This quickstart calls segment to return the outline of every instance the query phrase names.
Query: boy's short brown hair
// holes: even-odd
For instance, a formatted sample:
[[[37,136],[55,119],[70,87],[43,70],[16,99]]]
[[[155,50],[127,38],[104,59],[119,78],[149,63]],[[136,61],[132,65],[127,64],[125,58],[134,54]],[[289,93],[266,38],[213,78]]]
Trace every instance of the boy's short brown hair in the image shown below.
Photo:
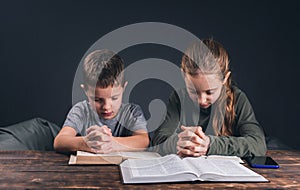
[[[124,86],[124,77],[123,73],[124,69],[124,65],[123,61],[120,56],[112,51],[108,50],[96,50],[87,55],[88,56],[84,59],[83,68],[83,74],[84,82],[85,86],[90,85],[90,86],[106,88],[109,86],[118,85]]]

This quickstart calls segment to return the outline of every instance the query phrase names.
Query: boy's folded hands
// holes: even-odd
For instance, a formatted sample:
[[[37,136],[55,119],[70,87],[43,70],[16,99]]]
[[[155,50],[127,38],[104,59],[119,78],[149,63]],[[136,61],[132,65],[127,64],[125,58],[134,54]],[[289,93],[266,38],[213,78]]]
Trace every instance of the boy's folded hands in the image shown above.
[[[87,134],[84,138],[85,142],[92,152],[99,153],[108,153],[113,151],[113,137],[110,129],[105,125],[101,126],[101,127],[96,125],[89,127],[87,130]]]

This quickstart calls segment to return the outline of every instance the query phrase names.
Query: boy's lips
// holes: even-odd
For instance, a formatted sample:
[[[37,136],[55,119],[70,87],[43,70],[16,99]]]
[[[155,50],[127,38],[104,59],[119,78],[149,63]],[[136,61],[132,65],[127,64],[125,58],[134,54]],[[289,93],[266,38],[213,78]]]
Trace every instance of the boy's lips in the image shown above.
[[[101,113],[101,115],[105,117],[109,117],[113,115],[113,112],[104,112],[106,113]]]

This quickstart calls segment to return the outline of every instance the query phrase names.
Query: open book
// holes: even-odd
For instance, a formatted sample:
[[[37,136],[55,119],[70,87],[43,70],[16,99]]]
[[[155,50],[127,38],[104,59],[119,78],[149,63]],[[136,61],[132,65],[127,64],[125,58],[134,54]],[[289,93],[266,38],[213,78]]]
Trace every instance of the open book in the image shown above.
[[[115,152],[107,154],[96,154],[88,152],[80,151],[75,152],[78,154],[74,155],[71,155],[69,161],[69,165],[74,165],[103,164],[114,164],[118,165],[123,161],[130,158],[131,159],[141,159],[156,158],[161,157],[158,153],[152,152],[140,151],[142,152]]]
[[[162,157],[150,159],[141,159],[137,160],[131,159],[125,160],[120,166],[124,184],[125,183],[149,183],[172,182],[195,181],[213,181],[236,182],[267,182],[267,179],[244,166],[237,161],[230,159],[217,159],[206,157],[189,157],[181,159],[181,158],[174,154],[173,154]]]

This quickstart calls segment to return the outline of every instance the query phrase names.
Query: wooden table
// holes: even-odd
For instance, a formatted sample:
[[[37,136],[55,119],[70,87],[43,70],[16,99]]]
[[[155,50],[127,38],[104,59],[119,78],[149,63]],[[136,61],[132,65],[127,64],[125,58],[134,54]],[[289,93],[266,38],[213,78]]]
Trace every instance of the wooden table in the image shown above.
[[[277,161],[280,165],[280,169],[253,169],[268,179],[270,183],[224,183],[204,182],[188,183],[190,182],[180,183],[150,184],[126,185],[122,184],[119,166],[110,165],[100,166],[67,166],[69,157],[65,155],[52,152],[28,151],[0,151],[0,189],[12,188],[29,189],[33,188],[38,189],[52,188],[56,189],[61,188],[65,188],[118,189],[205,189],[252,189],[300,189],[300,151],[289,151],[273,150],[266,153]]]

